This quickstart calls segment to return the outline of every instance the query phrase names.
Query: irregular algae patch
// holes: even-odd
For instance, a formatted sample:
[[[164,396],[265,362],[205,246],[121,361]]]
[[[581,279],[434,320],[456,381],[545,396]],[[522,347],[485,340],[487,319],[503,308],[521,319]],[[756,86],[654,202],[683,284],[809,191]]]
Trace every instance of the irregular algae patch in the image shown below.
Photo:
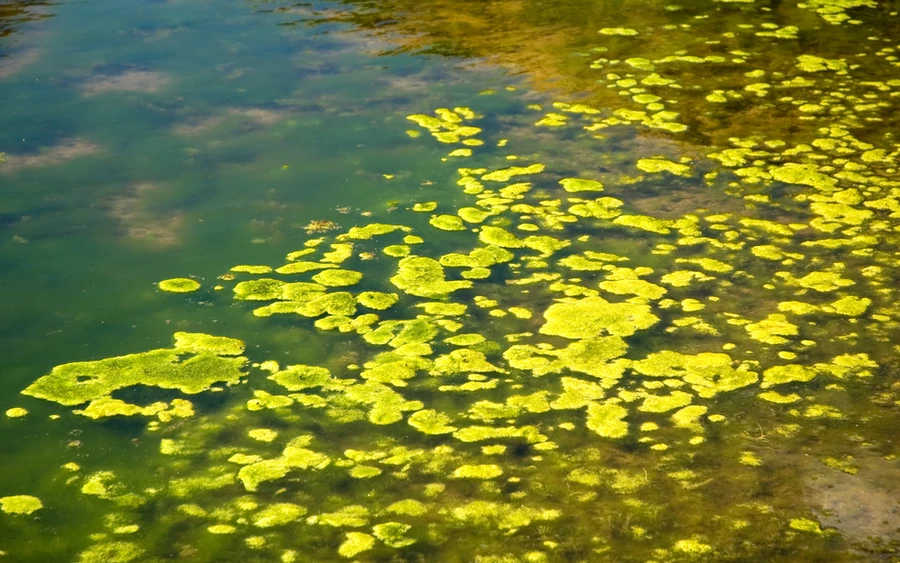
[[[26,515],[31,514],[43,508],[43,503],[36,497],[28,495],[13,495],[15,496],[0,497],[0,511],[8,514],[17,515]]]
[[[660,319],[651,312],[649,305],[626,303],[611,303],[600,297],[589,297],[581,300],[567,299],[553,304],[544,313],[546,323],[539,329],[542,334],[557,336],[573,339],[589,338],[605,334],[620,336],[629,336],[640,330],[646,329],[656,324]]]
[[[176,348],[163,349],[94,361],[69,363],[57,366],[48,374],[40,378],[24,390],[24,394],[70,406],[76,406],[90,401],[108,398],[113,391],[137,385],[143,385],[178,390],[187,394],[196,394],[208,390],[217,384],[233,385],[239,382],[243,375],[241,368],[246,364],[246,357],[221,357],[225,355],[235,356],[243,351],[243,343],[238,340],[202,334],[186,333],[176,333]]]

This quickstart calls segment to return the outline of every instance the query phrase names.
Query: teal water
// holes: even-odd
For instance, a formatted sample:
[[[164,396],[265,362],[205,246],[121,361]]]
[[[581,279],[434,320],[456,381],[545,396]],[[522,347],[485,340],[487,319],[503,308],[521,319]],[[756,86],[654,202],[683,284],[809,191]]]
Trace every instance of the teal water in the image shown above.
[[[0,5],[0,355],[4,358],[0,387],[0,559],[7,561],[807,561],[894,561],[898,556],[897,476],[898,354],[896,297],[900,199],[894,126],[900,83],[896,11],[878,2],[702,2],[684,6],[640,3],[475,2],[90,2]],[[159,281],[191,277],[200,288],[183,294],[162,291]],[[191,344],[183,333],[229,337]],[[382,308],[362,293],[394,294]],[[310,261],[308,272],[268,270]]]

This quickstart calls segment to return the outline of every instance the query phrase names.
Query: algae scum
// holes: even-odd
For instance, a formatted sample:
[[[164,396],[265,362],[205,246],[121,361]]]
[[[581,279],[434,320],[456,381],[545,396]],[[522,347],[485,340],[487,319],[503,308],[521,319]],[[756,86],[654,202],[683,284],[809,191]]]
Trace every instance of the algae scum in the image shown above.
[[[900,259],[900,144],[894,139],[900,84],[899,14],[872,0],[817,0],[793,5],[727,1],[693,5],[583,6],[584,14],[497,1],[486,14],[458,10],[439,33],[417,19],[447,6],[363,5],[227,6],[220,41],[231,41],[236,64],[215,67],[219,81],[239,80],[266,53],[273,75],[300,67],[296,83],[232,107],[224,92],[254,93],[254,79],[201,92],[216,99],[199,110],[175,48],[157,71],[141,53],[185,33],[213,33],[194,22],[192,1],[174,6],[177,21],[136,28],[141,41],[119,66],[87,57],[99,77],[68,76],[53,86],[90,107],[134,111],[134,124],[152,140],[114,150],[115,134],[92,121],[67,122],[30,153],[8,139],[0,179],[12,192],[3,251],[33,277],[9,282],[16,296],[30,295],[29,311],[53,308],[76,335],[56,350],[19,354],[1,423],[10,452],[0,463],[14,476],[0,484],[0,561],[152,562],[161,561],[741,561],[892,561],[900,557],[900,510],[896,493],[900,391],[898,263]],[[76,266],[49,229],[72,215],[113,231],[62,234],[98,251],[75,258],[95,263],[96,316],[75,292],[42,298],[38,262]],[[68,6],[33,30],[32,45],[9,48],[0,87],[27,93],[54,36],[54,22],[71,23],[80,6]],[[108,172],[126,186],[98,205],[77,206],[75,196],[28,192],[43,182],[98,179]],[[26,326],[24,339],[42,341],[64,331],[51,322]],[[474,32],[493,25],[516,27],[503,40]],[[126,313],[103,329],[105,300]],[[26,5],[4,18],[29,30]],[[274,39],[242,18],[283,27]],[[240,46],[239,33],[257,34],[259,52]]]

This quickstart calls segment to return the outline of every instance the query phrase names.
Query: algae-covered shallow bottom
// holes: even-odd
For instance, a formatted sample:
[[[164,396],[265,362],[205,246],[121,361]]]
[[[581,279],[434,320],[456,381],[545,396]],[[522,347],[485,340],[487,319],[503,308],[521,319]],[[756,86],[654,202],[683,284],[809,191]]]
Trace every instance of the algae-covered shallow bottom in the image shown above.
[[[278,6],[250,14],[244,4],[223,4],[217,24],[198,25],[193,2],[168,3],[157,16],[65,4],[33,40],[53,56],[19,76],[0,66],[0,79],[23,96],[33,120],[0,115],[18,139],[41,138],[44,150],[29,152],[1,137],[0,177],[11,193],[0,226],[17,234],[0,251],[23,270],[2,307],[52,323],[2,326],[32,353],[9,349],[8,403],[1,418],[0,553],[12,561],[470,561],[485,563],[572,561],[856,561],[896,558],[900,550],[894,430],[900,418],[896,269],[900,237],[900,146],[891,132],[899,85],[891,18],[870,2],[765,6],[735,1],[598,11],[595,18],[556,1],[531,11],[502,0],[476,10],[394,2]],[[123,31],[127,43],[90,48],[93,17]],[[37,125],[41,111],[89,142],[57,139]],[[74,277],[70,288],[48,285],[46,268]],[[80,190],[85,184],[110,186],[97,202]],[[60,50],[68,40],[86,51]]]

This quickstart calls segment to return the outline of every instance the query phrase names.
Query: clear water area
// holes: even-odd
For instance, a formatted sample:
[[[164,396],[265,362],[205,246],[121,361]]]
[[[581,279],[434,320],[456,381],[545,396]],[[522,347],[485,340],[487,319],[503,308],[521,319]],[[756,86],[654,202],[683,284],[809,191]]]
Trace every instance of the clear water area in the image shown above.
[[[877,561],[897,558],[897,261],[900,200],[894,133],[900,79],[897,13],[873,2],[637,4],[539,2],[208,3],[186,2],[9,3],[0,8],[0,144],[3,398],[0,402],[0,552],[4,561]],[[201,287],[185,293],[163,291],[159,281],[188,277]]]

